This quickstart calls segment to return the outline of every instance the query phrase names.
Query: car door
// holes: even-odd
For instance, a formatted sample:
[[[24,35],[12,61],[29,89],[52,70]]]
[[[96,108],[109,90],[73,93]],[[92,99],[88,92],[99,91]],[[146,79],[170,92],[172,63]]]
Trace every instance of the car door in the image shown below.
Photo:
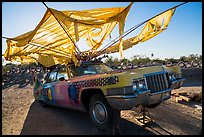
[[[45,95],[44,94],[47,103],[51,105],[63,107],[70,108],[79,108],[78,97],[76,101],[76,95],[73,93],[78,93],[76,90],[76,88],[73,89],[73,85],[70,85],[69,81],[68,83],[68,78],[69,80],[67,73],[66,68],[59,68],[59,70],[58,71],[54,71],[49,74],[46,84],[43,85],[43,87]],[[73,97],[75,97],[75,99],[73,102]]]
[[[56,104],[62,107],[70,107],[70,105],[68,93],[68,84],[67,79],[68,81],[68,76],[66,70],[67,69],[63,67],[61,68],[60,68],[57,74],[56,78],[58,82],[55,84],[54,91],[54,98],[56,102]]]
[[[51,71],[53,72],[49,72],[47,75],[47,79],[45,83],[43,85],[42,90],[43,98],[40,99],[43,99],[47,104],[51,105],[55,105],[53,106],[57,105],[54,97],[55,87],[55,86],[57,83],[58,82],[56,78],[57,74],[57,71]]]

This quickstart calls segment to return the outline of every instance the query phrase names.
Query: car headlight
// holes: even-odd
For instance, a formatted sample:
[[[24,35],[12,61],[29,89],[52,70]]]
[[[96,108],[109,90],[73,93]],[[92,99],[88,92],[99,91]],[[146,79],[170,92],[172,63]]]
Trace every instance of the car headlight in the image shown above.
[[[145,85],[143,82],[139,82],[137,87],[140,89],[145,89],[146,86]]]
[[[172,81],[176,80],[177,78],[176,74],[174,73],[170,73],[169,76],[169,80]]]
[[[136,91],[140,91],[147,90],[148,89],[144,78],[141,78],[133,80],[133,90]]]

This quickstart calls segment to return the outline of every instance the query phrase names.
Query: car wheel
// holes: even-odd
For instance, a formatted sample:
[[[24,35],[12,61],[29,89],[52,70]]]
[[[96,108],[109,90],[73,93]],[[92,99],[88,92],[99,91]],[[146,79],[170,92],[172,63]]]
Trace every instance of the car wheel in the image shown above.
[[[94,94],[91,98],[89,105],[89,114],[93,123],[98,129],[103,131],[107,131],[107,133],[111,133],[119,123],[120,113],[121,112],[110,107],[110,106],[106,100],[102,95],[98,94]]]

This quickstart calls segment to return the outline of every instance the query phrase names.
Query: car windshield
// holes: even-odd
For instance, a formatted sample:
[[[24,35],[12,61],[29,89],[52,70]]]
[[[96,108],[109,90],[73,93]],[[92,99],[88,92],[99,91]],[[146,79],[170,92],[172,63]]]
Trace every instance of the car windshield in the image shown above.
[[[103,73],[111,71],[112,71],[114,70],[110,68],[104,64],[83,64],[78,67],[76,67],[73,65],[69,67],[70,71],[70,74],[73,76],[71,77],[80,76],[94,74]]]

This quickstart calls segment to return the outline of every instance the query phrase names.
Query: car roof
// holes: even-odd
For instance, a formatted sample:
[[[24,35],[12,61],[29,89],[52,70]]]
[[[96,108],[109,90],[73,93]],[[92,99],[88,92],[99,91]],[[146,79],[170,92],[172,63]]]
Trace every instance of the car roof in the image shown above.
[[[81,65],[85,65],[98,64],[105,64],[101,61],[97,61],[93,60],[95,61],[83,61],[82,60]],[[49,72],[54,72],[59,70],[60,68],[74,65],[74,63],[70,63],[66,65],[57,65],[56,68],[53,69]]]
[[[94,61],[83,61],[82,60],[81,65],[86,65],[89,64],[87,65],[94,64],[103,64],[103,62],[102,61],[98,61],[92,60]],[[75,63],[71,63],[67,64],[67,66],[75,65],[73,64]]]

